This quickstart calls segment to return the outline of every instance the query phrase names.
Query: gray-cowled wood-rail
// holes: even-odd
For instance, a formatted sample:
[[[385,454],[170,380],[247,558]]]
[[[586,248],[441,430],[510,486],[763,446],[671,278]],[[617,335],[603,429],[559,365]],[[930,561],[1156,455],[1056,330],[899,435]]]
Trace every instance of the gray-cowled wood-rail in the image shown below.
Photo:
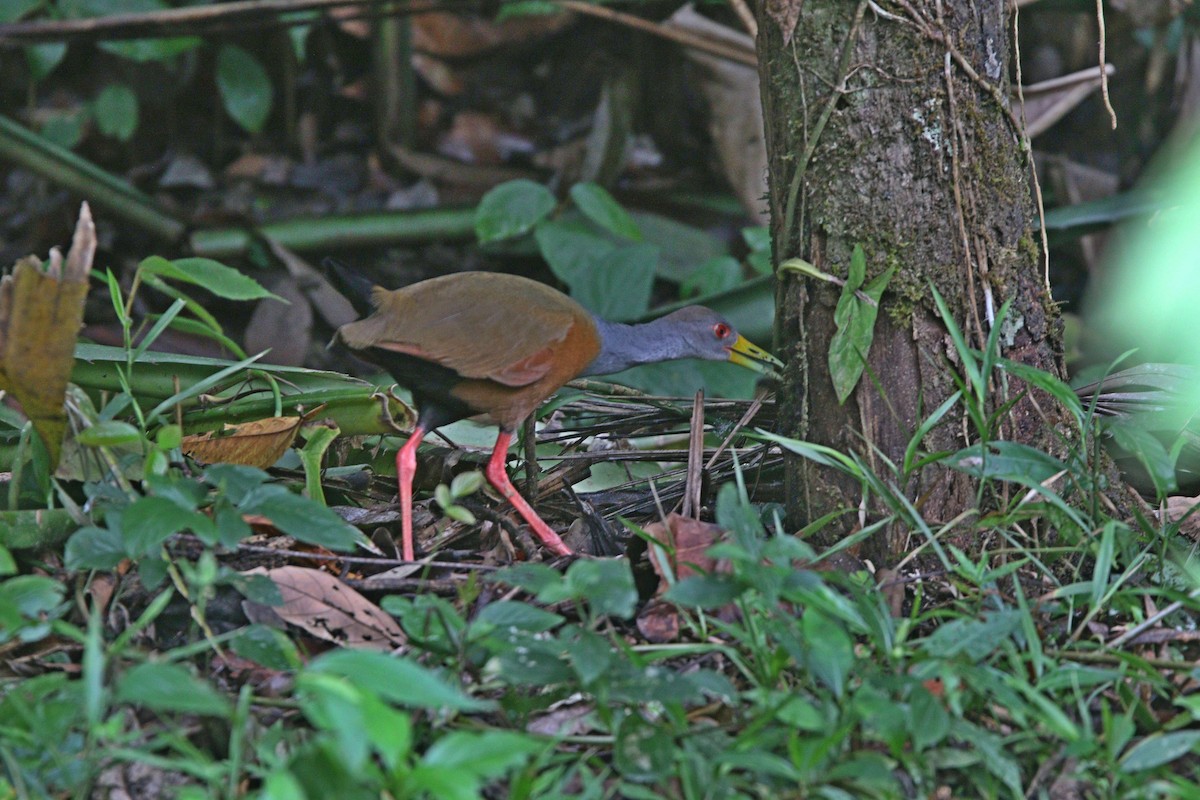
[[[412,530],[412,488],[418,446],[427,431],[474,414],[486,414],[499,425],[499,434],[485,471],[488,481],[509,501],[550,551],[565,556],[572,552],[517,491],[506,474],[506,456],[514,431],[537,406],[572,378],[617,372],[633,365],[686,358],[728,361],[765,373],[783,365],[775,357],[741,337],[725,319],[710,309],[692,305],[646,324],[627,325],[600,320],[575,301],[545,284],[518,276],[484,272],[463,272],[430,279],[393,291],[376,286],[329,259],[324,263],[331,277],[364,318],[339,327],[335,338],[385,371],[412,392],[419,416],[408,440],[397,454],[398,487],[402,513],[402,552],[406,561],[414,558]]]

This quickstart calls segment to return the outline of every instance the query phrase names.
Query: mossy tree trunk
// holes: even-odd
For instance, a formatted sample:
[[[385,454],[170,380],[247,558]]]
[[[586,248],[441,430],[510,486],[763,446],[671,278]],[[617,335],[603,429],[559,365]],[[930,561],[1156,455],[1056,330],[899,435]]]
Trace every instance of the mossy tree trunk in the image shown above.
[[[999,335],[1001,355],[1062,375],[1059,328],[1045,281],[1029,175],[1030,161],[1015,117],[1007,104],[1011,19],[1004,0],[877,0],[873,3],[838,0],[764,0],[760,6],[758,48],[769,164],[769,193],[776,264],[798,256],[828,275],[846,279],[854,247],[864,248],[867,283],[891,267],[896,268],[881,302],[864,375],[844,403],[838,403],[828,360],[840,287],[790,271],[778,273],[777,344],[789,364],[780,398],[784,434],[857,454],[880,475],[895,480],[881,456],[898,465],[920,423],[953,392],[960,361],[930,290],[937,288],[970,346],[982,350],[1004,301],[1013,304]],[[858,524],[862,492],[858,481],[798,458],[789,466],[788,492],[796,522],[803,524],[840,509],[848,512],[825,533],[845,534]],[[905,478],[900,488],[928,521],[947,522],[976,502],[974,478],[934,465]],[[1025,398],[1003,415],[995,436],[1047,448],[1055,420],[1042,416],[1053,409]],[[980,440],[960,404],[921,442],[924,452],[956,451]],[[884,566],[907,548],[910,530],[898,525],[866,542],[862,555]],[[1001,383],[993,379],[992,409],[1005,403]],[[879,507],[868,507],[868,518],[879,519]],[[1006,391],[1015,398],[1022,388],[1016,383]]]

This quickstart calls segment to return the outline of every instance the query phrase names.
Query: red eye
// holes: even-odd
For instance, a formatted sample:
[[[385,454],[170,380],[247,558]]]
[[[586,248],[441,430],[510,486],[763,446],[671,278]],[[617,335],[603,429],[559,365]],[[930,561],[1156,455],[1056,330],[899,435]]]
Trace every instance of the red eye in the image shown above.
[[[723,340],[729,337],[732,333],[732,328],[727,324],[722,322],[714,325],[714,334],[719,340]]]

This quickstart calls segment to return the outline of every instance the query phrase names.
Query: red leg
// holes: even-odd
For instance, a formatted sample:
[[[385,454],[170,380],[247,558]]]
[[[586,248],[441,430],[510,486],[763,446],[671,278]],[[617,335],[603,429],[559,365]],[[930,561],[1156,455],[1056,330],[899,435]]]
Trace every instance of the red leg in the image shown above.
[[[403,558],[408,561],[414,560],[414,552],[412,522],[412,488],[416,467],[416,455],[419,444],[427,431],[418,424],[412,431],[407,441],[397,453],[396,459],[399,493],[402,516],[402,550]]]
[[[547,548],[557,555],[569,555],[573,552],[565,545],[561,539],[536,513],[510,482],[506,470],[506,455],[513,433],[501,430],[486,468],[485,474],[488,480],[517,511],[524,519]]]

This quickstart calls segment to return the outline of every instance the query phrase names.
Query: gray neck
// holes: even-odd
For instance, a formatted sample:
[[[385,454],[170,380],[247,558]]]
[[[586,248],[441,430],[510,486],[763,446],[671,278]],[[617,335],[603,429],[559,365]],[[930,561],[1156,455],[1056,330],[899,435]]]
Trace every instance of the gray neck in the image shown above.
[[[601,342],[600,354],[582,371],[581,376],[604,375],[615,373],[639,364],[659,362],[689,357],[686,337],[674,325],[662,325],[663,319],[632,325],[610,322],[593,317]]]

